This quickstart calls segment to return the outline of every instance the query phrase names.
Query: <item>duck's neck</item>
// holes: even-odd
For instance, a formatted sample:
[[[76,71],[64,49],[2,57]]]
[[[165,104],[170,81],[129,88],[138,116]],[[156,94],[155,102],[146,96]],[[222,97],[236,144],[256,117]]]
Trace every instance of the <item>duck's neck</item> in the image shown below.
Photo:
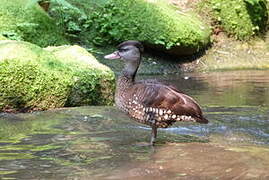
[[[129,89],[135,82],[135,78],[140,62],[140,58],[139,60],[126,63],[122,72],[119,78],[118,77],[117,86],[117,91],[118,93],[123,92],[127,89]]]
[[[135,78],[140,62],[141,61],[134,61],[134,63],[130,62],[126,63],[124,68],[117,82],[115,98],[116,105],[125,111],[126,110],[125,108],[126,104],[125,103],[126,99],[128,99],[128,93],[134,84],[135,82]]]
[[[124,69],[123,69],[121,77],[122,77],[127,80],[131,82],[134,82],[135,81],[135,77],[139,66],[140,64],[140,56],[138,59],[133,61],[129,61],[129,62],[125,64]]]

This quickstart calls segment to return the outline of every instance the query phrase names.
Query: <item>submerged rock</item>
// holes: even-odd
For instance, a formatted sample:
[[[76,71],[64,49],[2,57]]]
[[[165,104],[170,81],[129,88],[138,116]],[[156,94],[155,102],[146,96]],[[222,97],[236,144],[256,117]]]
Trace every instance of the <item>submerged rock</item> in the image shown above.
[[[101,64],[90,54],[84,49],[78,46],[70,46],[52,47],[43,49],[38,46],[26,42],[8,41],[0,41],[0,101],[0,111],[15,111],[42,110],[66,106],[93,105],[110,104],[113,102],[114,80],[114,74],[109,68]]]

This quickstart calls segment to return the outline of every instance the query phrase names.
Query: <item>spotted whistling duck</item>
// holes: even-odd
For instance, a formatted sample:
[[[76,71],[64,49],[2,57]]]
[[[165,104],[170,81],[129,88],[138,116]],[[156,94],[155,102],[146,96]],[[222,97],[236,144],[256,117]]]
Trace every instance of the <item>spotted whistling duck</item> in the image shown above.
[[[141,61],[141,54],[144,50],[143,45],[137,41],[129,40],[118,45],[117,50],[111,54],[105,56],[106,59],[120,59],[124,60],[125,65],[121,75],[118,79],[116,88],[115,99],[116,106],[121,110],[128,113],[129,116],[138,122],[151,126],[152,130],[150,144],[153,145],[157,136],[157,128],[167,128],[175,122],[178,121],[188,121],[202,123],[208,123],[208,119],[204,118],[200,107],[191,97],[181,92],[172,86],[163,84],[159,82],[150,80],[140,81],[136,81],[135,77]]]

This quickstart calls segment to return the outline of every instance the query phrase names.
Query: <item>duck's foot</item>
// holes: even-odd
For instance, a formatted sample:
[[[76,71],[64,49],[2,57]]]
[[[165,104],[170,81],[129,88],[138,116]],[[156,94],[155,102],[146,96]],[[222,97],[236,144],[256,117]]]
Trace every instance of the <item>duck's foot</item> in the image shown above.
[[[157,132],[157,127],[156,126],[152,126],[151,138],[150,143],[153,147],[155,143],[156,142]]]
[[[156,142],[156,138],[152,136],[149,144],[153,146],[154,146],[155,142]]]
[[[154,146],[156,141],[157,133],[157,127],[156,126],[152,126],[151,138],[149,143],[145,142],[136,143],[137,146]]]

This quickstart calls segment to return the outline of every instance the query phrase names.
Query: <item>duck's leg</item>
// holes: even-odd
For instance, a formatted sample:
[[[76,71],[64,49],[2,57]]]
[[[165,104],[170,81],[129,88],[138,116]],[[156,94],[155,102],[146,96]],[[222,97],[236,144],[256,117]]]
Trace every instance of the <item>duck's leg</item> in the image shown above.
[[[157,135],[157,128],[154,124],[152,127],[151,138],[150,144],[153,145],[154,145]]]

